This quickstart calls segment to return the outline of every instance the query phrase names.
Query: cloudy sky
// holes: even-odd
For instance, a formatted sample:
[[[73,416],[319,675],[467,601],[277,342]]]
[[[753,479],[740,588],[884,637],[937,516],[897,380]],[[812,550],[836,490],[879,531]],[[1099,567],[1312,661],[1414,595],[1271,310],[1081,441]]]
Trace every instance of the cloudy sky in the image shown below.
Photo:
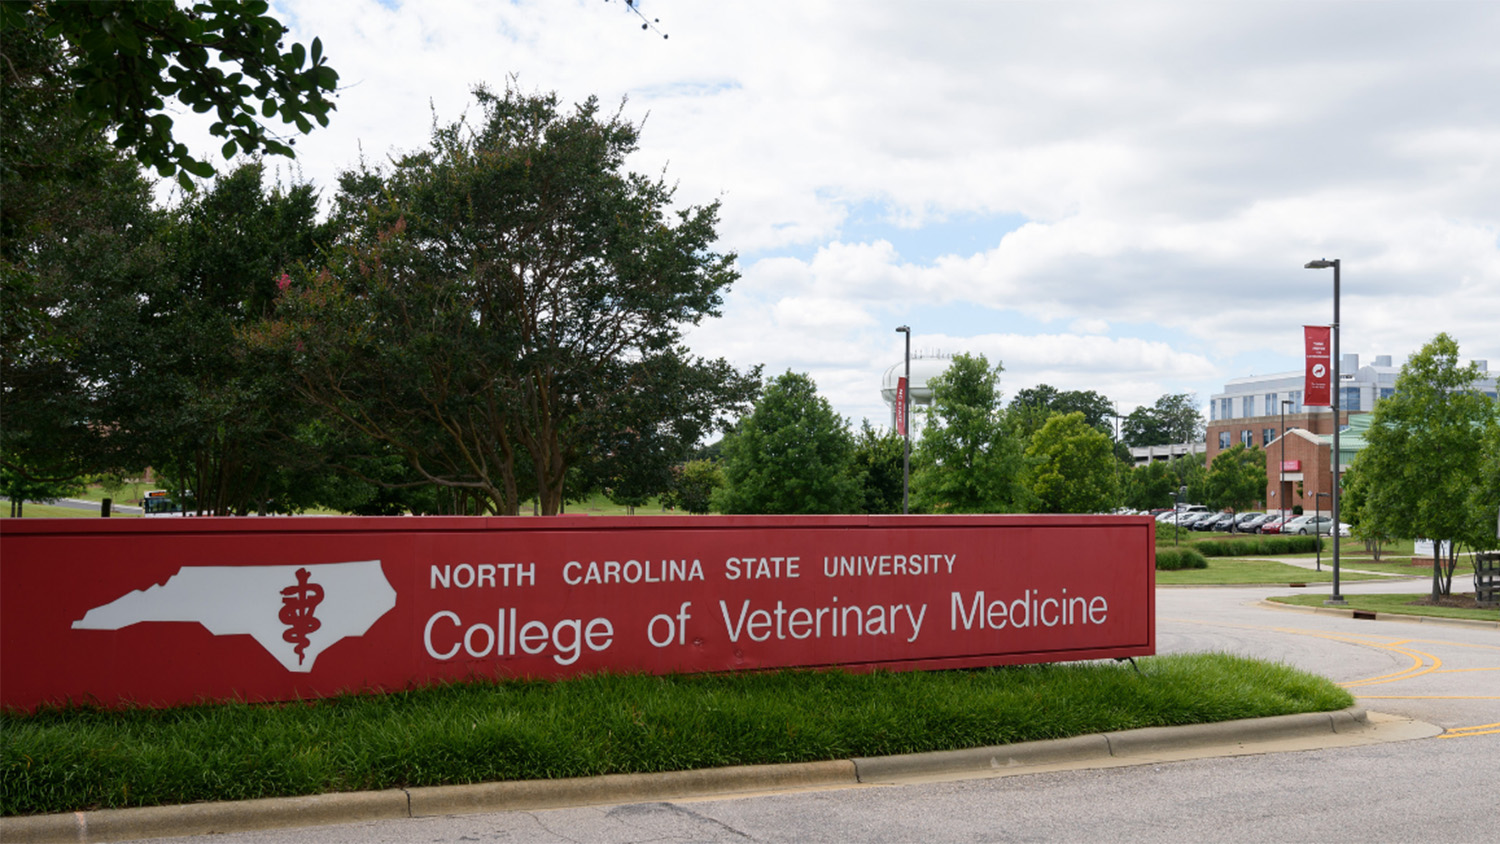
[[[1500,362],[1500,2],[818,2],[814,0],[639,0],[653,31],[620,0],[275,0],[273,10],[305,44],[318,35],[343,85],[331,126],[298,140],[300,173],[330,191],[339,169],[424,145],[432,122],[460,117],[475,83],[557,92],[568,102],[596,95],[645,127],[632,169],[676,181],[680,204],[723,201],[720,250],[737,252],[742,277],[727,297],[723,316],[689,334],[694,351],[774,373],[807,372],[849,420],[889,421],[879,390],[882,372],[903,357],[898,325],[911,325],[914,352],[979,352],[1003,363],[1005,395],[1038,383],[1103,392],[1125,413],[1168,392],[1195,391],[1203,409],[1229,378],[1299,369],[1302,325],[1332,321],[1332,272],[1302,269],[1310,258],[1342,258],[1342,351],[1404,358],[1441,330],[1455,337],[1465,357]]]

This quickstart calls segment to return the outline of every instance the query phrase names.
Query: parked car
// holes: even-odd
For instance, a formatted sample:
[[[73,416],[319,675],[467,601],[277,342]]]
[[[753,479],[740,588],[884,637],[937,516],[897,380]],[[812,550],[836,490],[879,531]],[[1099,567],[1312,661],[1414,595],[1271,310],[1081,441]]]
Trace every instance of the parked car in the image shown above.
[[[1184,529],[1191,529],[1192,525],[1204,518],[1209,514],[1194,512],[1196,513],[1184,513],[1179,515],[1174,519],[1170,518],[1166,520],[1166,524],[1175,524]]]
[[[1297,525],[1292,532],[1298,535],[1309,535],[1318,534],[1329,535],[1332,528],[1333,519],[1327,516],[1304,517],[1304,521]]]
[[[1199,531],[1214,531],[1228,529],[1222,525],[1226,517],[1232,514],[1210,513],[1205,516],[1194,523],[1193,529]]]
[[[1279,534],[1284,521],[1280,514],[1272,514],[1264,521],[1259,524],[1255,527],[1256,532],[1262,534]]]
[[[1238,514],[1230,513],[1221,513],[1209,524],[1208,529],[1213,531],[1228,532],[1232,532]]]
[[[1247,533],[1254,532],[1257,526],[1271,517],[1270,514],[1249,512],[1240,514],[1236,518],[1233,527],[1233,531]]]
[[[1283,534],[1294,534],[1298,526],[1304,523],[1308,519],[1312,517],[1308,515],[1301,515],[1288,518],[1281,526],[1279,532]]]

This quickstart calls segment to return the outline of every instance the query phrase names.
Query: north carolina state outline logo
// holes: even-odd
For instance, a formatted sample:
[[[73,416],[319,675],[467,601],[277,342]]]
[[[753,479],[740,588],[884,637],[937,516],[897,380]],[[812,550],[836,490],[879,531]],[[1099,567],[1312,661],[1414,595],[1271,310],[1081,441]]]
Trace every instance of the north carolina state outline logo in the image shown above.
[[[197,622],[214,635],[249,635],[290,672],[310,673],[319,654],[343,638],[362,636],[396,604],[396,593],[384,574],[379,560],[341,563],[262,566],[183,566],[163,583],[130,592],[106,604],[89,609],[72,627],[76,629],[118,630],[142,622]]]

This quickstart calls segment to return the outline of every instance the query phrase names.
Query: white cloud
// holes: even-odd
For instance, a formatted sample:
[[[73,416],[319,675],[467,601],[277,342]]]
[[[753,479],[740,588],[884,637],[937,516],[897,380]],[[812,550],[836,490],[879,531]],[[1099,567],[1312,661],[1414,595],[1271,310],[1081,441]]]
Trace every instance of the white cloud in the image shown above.
[[[318,35],[344,86],[331,127],[298,139],[299,168],[331,194],[335,174],[363,153],[372,160],[424,145],[433,118],[456,120],[474,83],[557,91],[566,102],[593,95],[646,127],[631,167],[674,181],[682,204],[722,200],[721,249],[742,254],[742,278],[726,301],[723,316],[690,332],[695,349],[741,364],[809,372],[844,415],[881,420],[878,376],[901,352],[893,327],[908,321],[925,342],[984,352],[1006,362],[1008,392],[1035,383],[1098,390],[1132,407],[1169,391],[1213,392],[1238,374],[1287,368],[1300,351],[1300,325],[1331,320],[1331,274],[1301,269],[1311,257],[1341,257],[1344,349],[1403,358],[1440,330],[1456,336],[1466,357],[1500,358],[1500,111],[1494,108],[1500,72],[1500,4],[1427,2],[1266,4],[1128,3],[693,2],[640,0],[670,39],[642,30],[622,2],[278,0],[276,8],[303,43]],[[851,210],[876,208],[889,229],[850,235]],[[1020,219],[992,236],[953,223],[966,216]],[[893,243],[919,235],[934,260],[905,258]]]

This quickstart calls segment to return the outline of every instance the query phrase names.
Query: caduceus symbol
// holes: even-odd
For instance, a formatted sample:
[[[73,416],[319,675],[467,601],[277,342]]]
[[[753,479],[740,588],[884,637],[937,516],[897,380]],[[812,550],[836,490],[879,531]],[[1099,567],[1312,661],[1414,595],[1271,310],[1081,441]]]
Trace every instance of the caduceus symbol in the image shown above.
[[[290,628],[283,633],[283,640],[294,644],[300,666],[304,659],[304,653],[309,643],[307,636],[321,627],[321,622],[313,616],[315,608],[323,600],[324,590],[320,585],[307,582],[311,572],[304,568],[296,570],[297,584],[281,590],[283,606],[279,613],[279,620]]]

